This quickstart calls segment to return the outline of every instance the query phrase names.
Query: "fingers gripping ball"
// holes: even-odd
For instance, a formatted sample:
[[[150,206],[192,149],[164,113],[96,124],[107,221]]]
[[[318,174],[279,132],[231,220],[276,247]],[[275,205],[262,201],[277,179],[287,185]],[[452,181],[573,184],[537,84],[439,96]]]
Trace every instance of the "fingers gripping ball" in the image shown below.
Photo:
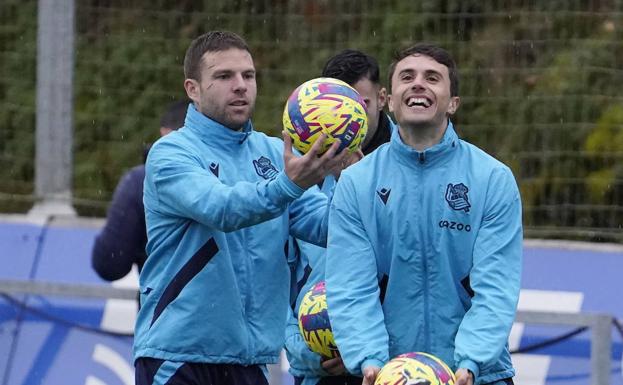
[[[356,151],[365,137],[367,130],[367,122],[366,105],[359,93],[353,88],[341,80],[330,78],[317,78],[305,82],[293,91],[286,104],[283,115],[283,126],[292,139],[294,147],[303,153],[307,152],[323,132],[327,134],[327,138],[321,148],[320,153],[324,152],[339,138],[341,142],[340,151],[345,147],[351,152]]]
[[[314,285],[305,295],[299,307],[298,322],[300,332],[310,350],[319,354],[327,358],[334,358],[339,356],[338,350],[335,344],[328,316],[326,298],[325,282],[321,281]]]
[[[396,384],[407,385],[413,384],[424,385],[454,385],[456,380],[452,371],[443,361],[433,355],[421,352],[414,352],[401,355],[389,361],[381,370],[375,381],[374,385],[392,385]]]

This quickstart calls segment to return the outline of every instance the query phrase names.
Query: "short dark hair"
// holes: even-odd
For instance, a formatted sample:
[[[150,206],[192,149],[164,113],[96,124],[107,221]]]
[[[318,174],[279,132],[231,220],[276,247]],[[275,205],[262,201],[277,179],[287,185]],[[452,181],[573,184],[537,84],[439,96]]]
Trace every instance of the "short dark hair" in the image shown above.
[[[169,104],[166,109],[160,120],[160,127],[168,128],[174,130],[181,128],[184,124],[188,106],[191,101],[187,99],[183,99]]]
[[[199,81],[201,74],[201,64],[203,56],[206,52],[212,52],[223,51],[228,49],[235,48],[248,51],[250,53],[249,47],[244,39],[235,33],[227,31],[210,31],[194,39],[187,50],[184,59],[184,74],[186,79],[193,79]]]
[[[407,57],[416,54],[427,56],[444,65],[448,68],[450,83],[450,90],[451,96],[458,96],[459,90],[459,81],[458,70],[455,62],[450,53],[441,47],[432,44],[424,43],[419,43],[410,47],[397,51],[394,55],[388,70],[388,77],[390,89],[391,89],[391,82],[397,63]]]
[[[360,51],[350,49],[346,49],[331,57],[326,63],[322,72],[322,76],[334,78],[341,80],[352,86],[360,80],[364,78],[369,79],[372,83],[379,84],[380,80],[378,63],[375,58]]]

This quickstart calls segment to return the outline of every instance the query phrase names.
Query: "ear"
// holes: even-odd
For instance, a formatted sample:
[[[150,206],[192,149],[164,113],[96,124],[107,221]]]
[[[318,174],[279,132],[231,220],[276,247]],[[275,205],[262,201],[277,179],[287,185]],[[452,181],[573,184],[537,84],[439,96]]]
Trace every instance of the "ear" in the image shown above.
[[[384,108],[387,102],[387,91],[385,87],[381,87],[378,92],[378,102],[379,110],[385,109]]]
[[[161,137],[166,135],[172,132],[173,130],[173,129],[166,127],[160,127],[160,133]]]
[[[448,115],[452,115],[458,110],[460,103],[460,98],[457,96],[453,97],[451,97],[450,102],[448,108]]]
[[[188,98],[192,100],[193,102],[198,103],[198,102],[200,98],[200,86],[199,84],[196,80],[192,79],[185,79],[184,83],[184,87],[186,91]]]

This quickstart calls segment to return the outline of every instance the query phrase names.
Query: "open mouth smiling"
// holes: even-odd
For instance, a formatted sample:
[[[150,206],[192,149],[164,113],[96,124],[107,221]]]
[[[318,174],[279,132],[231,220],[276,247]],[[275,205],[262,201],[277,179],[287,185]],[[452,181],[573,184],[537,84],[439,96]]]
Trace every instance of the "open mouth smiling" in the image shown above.
[[[407,99],[406,103],[408,107],[418,107],[427,108],[431,106],[433,102],[429,99],[424,97],[411,97]]]

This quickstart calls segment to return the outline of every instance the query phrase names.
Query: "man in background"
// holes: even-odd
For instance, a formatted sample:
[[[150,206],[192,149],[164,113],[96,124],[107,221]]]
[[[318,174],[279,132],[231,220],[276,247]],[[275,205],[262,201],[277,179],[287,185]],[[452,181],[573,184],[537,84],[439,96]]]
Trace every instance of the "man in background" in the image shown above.
[[[93,268],[102,279],[109,281],[121,279],[131,271],[133,265],[137,265],[139,273],[147,257],[145,249],[147,240],[143,199],[143,184],[145,177],[145,165],[141,164],[132,168],[123,175],[115,190],[108,211],[105,225],[96,238],[92,249],[91,260]],[[183,126],[189,100],[180,100],[169,105],[160,120],[160,137],[164,136]],[[147,153],[148,148],[145,152],[145,158]]]
[[[286,331],[286,351],[290,367],[290,372],[295,378],[295,385],[360,385],[363,378],[347,374],[341,358],[323,359],[307,347],[299,330],[297,320],[299,306],[304,296],[311,287],[324,279],[326,249],[293,238],[289,250],[295,255],[290,259],[296,263],[296,298],[292,308],[293,313]],[[342,80],[357,90],[364,100],[367,108],[368,130],[362,146],[363,153],[368,154],[390,139],[393,124],[383,110],[386,102],[386,90],[380,83],[379,67],[375,58],[360,51],[349,49],[337,53],[326,62],[321,76]],[[328,196],[332,195],[336,180],[331,174],[323,182],[321,189]]]
[[[389,141],[393,125],[384,110],[387,98],[387,92],[380,82],[380,74],[378,62],[375,58],[360,51],[347,49],[330,58],[327,62],[322,72],[322,77],[329,77],[341,80],[355,88],[365,101],[367,109],[368,125],[368,130],[361,149],[366,156],[381,145]]]

